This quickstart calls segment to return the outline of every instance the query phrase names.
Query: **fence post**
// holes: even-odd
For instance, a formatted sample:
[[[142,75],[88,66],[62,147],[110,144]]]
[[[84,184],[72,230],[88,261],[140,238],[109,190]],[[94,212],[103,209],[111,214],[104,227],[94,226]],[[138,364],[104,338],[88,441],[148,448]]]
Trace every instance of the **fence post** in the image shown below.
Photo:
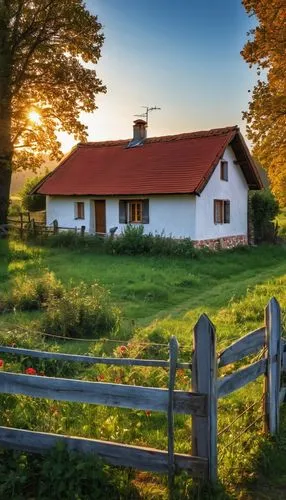
[[[55,220],[53,220],[53,233],[54,235],[58,233],[58,222],[55,218]]]
[[[281,375],[281,315],[279,303],[275,298],[271,298],[265,309],[266,342],[267,351],[266,354],[268,359],[264,386],[264,410],[265,415],[264,426],[264,431],[273,435],[277,433],[279,429],[279,414],[280,408],[279,399]]]
[[[194,348],[192,364],[192,388],[193,392],[204,393],[208,395],[208,400],[207,417],[192,417],[192,455],[207,458],[209,463],[209,480],[214,483],[217,479],[217,393],[216,389],[217,375],[216,338],[214,325],[204,313],[199,319],[194,330]]]
[[[21,211],[20,216],[20,238],[23,239],[23,214]]]
[[[83,226],[85,225],[81,226],[81,232],[80,233],[82,237],[84,237],[85,231],[85,226]]]
[[[178,354],[178,343],[176,337],[172,336],[170,340],[169,346],[170,354],[169,361],[170,365],[169,372],[169,388],[168,411],[168,479],[169,495],[169,499],[172,500],[174,491],[174,476],[175,472],[174,451],[174,389],[175,385],[176,369]]]

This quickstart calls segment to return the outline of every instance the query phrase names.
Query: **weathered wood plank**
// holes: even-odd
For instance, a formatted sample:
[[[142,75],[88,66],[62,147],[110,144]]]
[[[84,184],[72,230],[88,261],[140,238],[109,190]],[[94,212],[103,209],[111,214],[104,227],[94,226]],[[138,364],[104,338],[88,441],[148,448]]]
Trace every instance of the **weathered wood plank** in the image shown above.
[[[84,355],[75,355],[62,353],[58,353],[19,348],[15,348],[7,346],[0,346],[0,352],[18,355],[24,355],[42,359],[54,359],[63,361],[84,362],[82,363],[97,364],[115,365],[124,366],[139,366],[162,367],[169,368],[169,361],[161,360],[155,360],[131,358],[112,358],[96,357]],[[191,369],[191,363],[177,363],[176,368],[183,369]]]
[[[176,337],[172,335],[170,342],[170,360],[169,381],[169,385],[168,389],[169,391],[168,410],[168,474],[169,496],[170,500],[173,498],[174,480],[175,469],[174,446],[174,392],[176,372],[176,366],[178,354],[178,343]]]
[[[217,381],[217,389],[219,398],[223,397],[241,388],[249,383],[253,381],[258,377],[266,372],[266,359],[262,359],[254,363],[227,376],[219,378]]]
[[[265,342],[265,327],[261,327],[249,333],[232,344],[221,353],[218,358],[218,364],[219,368],[235,362],[245,357],[258,351],[264,346]]]
[[[202,392],[208,394],[208,405],[207,414],[204,418],[193,416],[192,433],[192,455],[199,456],[208,459],[209,467],[208,479],[215,483],[217,476],[217,399],[216,386],[217,368],[215,328],[206,315],[202,315],[195,327],[194,336],[193,370],[192,387],[193,391]]]
[[[34,453],[44,453],[48,451],[58,442],[64,442],[68,449],[85,453],[90,453],[98,455],[105,461],[113,465],[120,466],[130,467],[142,470],[164,473],[168,473],[168,452],[154,449],[96,440],[30,431],[4,427],[0,427],[0,446],[5,448],[16,449]],[[177,470],[187,470],[192,476],[202,478],[207,478],[208,463],[205,459],[182,454],[175,454],[175,466]]]
[[[264,430],[275,436],[279,429],[279,407],[280,409],[279,397],[281,377],[281,316],[279,304],[275,298],[271,298],[265,310],[266,335],[268,351],[266,375],[265,380],[265,413]]]
[[[168,408],[168,389],[154,388],[107,383],[85,381],[17,374],[2,372],[0,374],[0,385],[2,393],[19,394],[55,400],[70,401],[86,403],[99,404],[106,406],[145,410],[162,411],[167,412]],[[202,394],[195,394],[183,391],[174,391],[174,413],[180,413],[205,415],[206,411],[206,396]]]

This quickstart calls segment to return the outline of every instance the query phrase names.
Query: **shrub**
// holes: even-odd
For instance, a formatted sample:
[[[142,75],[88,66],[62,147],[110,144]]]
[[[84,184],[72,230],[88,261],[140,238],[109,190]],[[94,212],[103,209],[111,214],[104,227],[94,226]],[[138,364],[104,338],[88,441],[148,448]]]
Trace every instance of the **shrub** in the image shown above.
[[[41,278],[28,278],[26,275],[15,277],[14,287],[10,293],[0,295],[0,311],[10,310],[14,309],[24,311],[35,310],[40,309],[50,298],[60,298],[63,293],[63,286],[56,278],[54,274],[50,272],[46,272]]]
[[[279,206],[278,202],[273,195],[270,190],[264,189],[266,190],[252,192],[250,195],[250,210],[252,221],[253,221],[255,242],[258,243],[262,241],[271,241],[275,240],[276,234],[276,229],[274,223],[272,222],[279,213]]]
[[[105,245],[106,251],[113,254],[140,255],[148,254],[154,256],[158,255],[172,256],[197,257],[198,251],[194,248],[193,243],[190,238],[175,239],[170,236],[168,237],[164,236],[164,234],[144,234],[144,226],[135,226],[128,224],[121,235],[115,238],[108,238]]]
[[[82,283],[78,286],[65,291],[60,298],[50,297],[47,302],[46,311],[42,320],[42,329],[47,333],[60,335],[64,337],[76,337],[80,338],[87,337],[96,338],[109,333],[116,331],[119,325],[120,313],[118,309],[111,306],[109,295],[106,290],[95,283],[90,286]]]

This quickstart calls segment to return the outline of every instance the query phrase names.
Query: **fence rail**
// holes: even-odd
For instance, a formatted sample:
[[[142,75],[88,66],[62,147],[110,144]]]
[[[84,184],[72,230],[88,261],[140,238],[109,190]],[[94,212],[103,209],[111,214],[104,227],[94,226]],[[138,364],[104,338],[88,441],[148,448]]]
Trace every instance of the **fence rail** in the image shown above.
[[[61,231],[66,231],[73,232],[82,236],[86,235],[85,234],[86,228],[84,225],[78,226],[76,225],[72,227],[63,226],[59,226],[58,222],[59,221],[55,220],[49,225],[41,221],[36,221],[33,217],[32,219],[29,212],[27,216],[20,214],[19,219],[12,218],[8,218],[7,223],[0,225],[0,235],[7,235],[10,229],[11,229],[19,233],[21,239],[25,234],[29,234],[33,236],[46,236],[58,234]],[[97,231],[96,236],[106,236],[106,233],[98,233]]]
[[[264,422],[264,431],[273,435],[278,432],[280,407],[286,395],[286,387],[281,386],[281,372],[286,370],[286,343],[281,336],[281,317],[279,303],[272,297],[265,310],[265,324],[236,341],[218,355],[216,351],[216,329],[206,315],[201,316],[194,330],[194,346],[192,363],[178,363],[179,346],[175,337],[170,340],[170,361],[120,358],[105,358],[38,351],[5,346],[0,346],[0,352],[10,354],[88,363],[127,366],[148,366],[169,368],[169,381],[168,388],[142,387],[118,384],[26,375],[4,372],[0,373],[1,393],[20,394],[57,400],[74,401],[115,407],[166,412],[168,419],[168,425],[166,431],[168,438],[168,447],[167,451],[82,438],[0,427],[0,446],[35,452],[43,452],[51,448],[58,440],[64,441],[69,449],[96,453],[111,464],[137,468],[141,470],[168,473],[170,497],[172,497],[174,474],[179,470],[185,470],[194,477],[204,478],[214,482],[217,478],[217,416],[219,399],[226,396],[239,389],[263,375],[265,379],[263,392],[264,408]],[[192,456],[174,453],[174,413],[192,414]],[[180,369],[192,369],[192,392],[175,390],[176,370]],[[219,369],[234,363],[240,364],[232,373],[224,376],[218,376]],[[262,358],[254,360],[246,366],[241,366],[243,359],[257,354]]]

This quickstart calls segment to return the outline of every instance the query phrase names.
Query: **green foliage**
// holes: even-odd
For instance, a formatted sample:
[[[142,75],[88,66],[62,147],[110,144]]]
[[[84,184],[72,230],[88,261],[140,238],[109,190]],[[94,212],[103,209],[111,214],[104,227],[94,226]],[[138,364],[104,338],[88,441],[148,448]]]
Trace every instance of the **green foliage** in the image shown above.
[[[59,299],[63,294],[63,286],[56,278],[54,274],[50,272],[46,272],[40,278],[27,278],[27,276],[20,275],[15,278],[13,289],[8,293],[2,293],[0,296],[0,312],[14,310],[22,311],[23,310],[28,311],[41,309],[49,299]]]
[[[42,320],[42,328],[47,333],[71,337],[86,337],[97,338],[116,331],[119,325],[120,314],[119,309],[111,305],[108,292],[102,287],[95,283],[89,286],[81,282],[80,285],[64,291],[61,298],[49,297],[47,301],[45,314]]]
[[[79,234],[73,231],[61,231],[56,234],[47,238],[43,241],[44,245],[53,248],[63,248],[87,250],[91,250],[95,252],[103,252],[105,243],[103,238],[97,235],[86,235],[83,237]]]
[[[279,204],[270,190],[263,190],[261,191],[255,191],[250,194],[250,202],[251,214],[254,226],[254,231],[255,241],[259,242],[267,240],[273,241],[275,237],[275,227],[272,222],[279,213]]]
[[[23,209],[32,212],[45,210],[46,206],[46,198],[44,195],[40,195],[36,194],[32,195],[30,193],[42,179],[42,177],[34,176],[35,177],[28,178],[25,183],[21,192],[22,203]]]
[[[106,243],[106,249],[108,253],[115,254],[138,255],[149,255],[158,256],[162,255],[169,256],[181,256],[194,258],[198,256],[198,251],[195,250],[191,239],[187,238],[177,240],[171,237],[167,237],[162,234],[151,234],[144,235],[144,225],[135,226],[128,224],[124,230],[123,234],[117,237],[108,239]]]
[[[60,444],[43,457],[38,457],[28,454],[6,451],[1,451],[0,470],[0,498],[13,498],[13,500],[24,500],[28,498],[34,498],[40,500],[84,500],[109,498],[110,500],[133,499],[139,498],[138,493],[130,482],[130,473],[106,465],[96,457],[90,456],[84,456],[75,452],[70,452]]]

